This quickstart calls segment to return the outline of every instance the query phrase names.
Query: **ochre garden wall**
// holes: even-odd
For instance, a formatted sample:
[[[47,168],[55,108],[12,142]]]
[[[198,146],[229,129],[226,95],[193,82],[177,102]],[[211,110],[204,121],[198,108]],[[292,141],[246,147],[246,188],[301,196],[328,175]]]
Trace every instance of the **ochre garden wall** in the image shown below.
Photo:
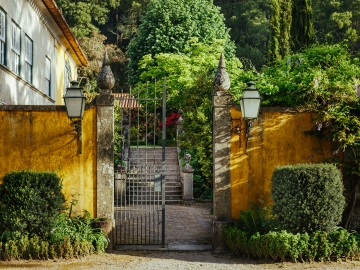
[[[69,202],[72,194],[81,194],[75,198],[79,200],[78,204],[74,209],[78,211],[85,209],[90,212],[91,216],[96,216],[96,106],[86,110],[83,119],[83,131],[82,135],[83,145],[81,156],[78,151],[78,144],[77,135],[71,122],[68,118],[64,106],[0,106],[0,178],[6,173],[15,170],[24,170],[57,171],[57,174],[63,178],[63,191]]]
[[[238,109],[231,108],[232,127],[241,123],[242,129],[239,135],[231,131],[230,177],[231,211],[231,218],[238,219],[240,210],[247,210],[252,202],[258,205],[261,201],[266,205],[271,205],[271,178],[276,166],[289,164],[302,163],[319,163],[332,156],[331,145],[330,141],[322,141],[317,136],[309,135],[304,131],[315,131],[315,125],[313,119],[313,114],[306,112],[291,112],[284,110],[267,108],[263,108],[258,119],[253,121],[248,140],[246,143],[245,122],[236,119],[241,119],[241,113]]]

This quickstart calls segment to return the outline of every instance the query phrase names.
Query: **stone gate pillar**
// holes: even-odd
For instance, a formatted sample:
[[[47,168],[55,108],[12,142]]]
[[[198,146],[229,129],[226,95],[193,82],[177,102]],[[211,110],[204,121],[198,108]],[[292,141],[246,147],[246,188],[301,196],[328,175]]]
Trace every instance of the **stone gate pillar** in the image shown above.
[[[217,252],[224,250],[226,248],[222,238],[222,225],[229,222],[231,219],[230,176],[230,147],[231,133],[230,126],[231,122],[230,111],[232,99],[228,92],[230,85],[230,80],[227,72],[223,55],[221,55],[217,71],[214,82],[213,93],[213,160],[213,206],[214,212],[213,235],[213,243],[214,251]]]
[[[105,53],[103,64],[97,80],[98,87],[100,88],[100,92],[95,101],[97,108],[97,188],[97,217],[108,219],[106,231],[110,240],[109,249],[112,249],[114,242],[113,236],[115,231],[114,212],[114,97],[111,90],[113,88],[115,81],[110,67],[107,53]]]

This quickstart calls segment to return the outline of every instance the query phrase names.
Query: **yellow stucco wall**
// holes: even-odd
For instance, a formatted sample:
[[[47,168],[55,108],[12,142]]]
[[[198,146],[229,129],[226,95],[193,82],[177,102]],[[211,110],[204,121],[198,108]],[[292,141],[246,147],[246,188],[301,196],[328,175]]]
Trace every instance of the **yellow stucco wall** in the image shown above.
[[[77,211],[88,210],[92,216],[96,216],[96,106],[85,111],[83,122],[83,150],[81,156],[78,151],[78,144],[77,135],[65,111],[0,111],[0,160],[0,176],[2,177],[5,173],[16,170],[25,170],[58,171],[57,174],[63,178],[64,192],[66,198],[71,199],[70,194],[80,194],[78,204],[75,209]]]
[[[273,172],[277,166],[289,164],[304,163],[318,163],[331,156],[331,143],[328,141],[322,141],[318,138],[314,136],[305,134],[304,131],[314,131],[314,122],[310,113],[290,112],[273,112],[267,111],[261,112],[258,119],[254,121],[250,130],[248,142],[246,142],[245,122],[241,120],[241,112],[233,108],[231,110],[231,118],[240,120],[233,120],[231,125],[242,124],[242,130],[239,135],[232,131],[231,140],[230,172],[231,184],[231,217],[238,220],[240,210],[247,210],[252,202],[258,205],[262,200],[265,205],[271,205],[271,179]]]
[[[65,61],[68,60],[71,68],[71,80],[73,80],[77,79],[77,67],[75,64],[69,57],[64,50],[64,48],[58,43],[57,42],[56,59],[56,105],[64,105],[63,97],[65,90]]]
[[[57,75],[56,80],[56,105],[63,105],[64,103],[63,99],[62,98],[64,94],[64,77],[65,61],[64,57],[65,53],[64,53],[63,49],[59,43],[57,43],[56,58],[56,71]]]

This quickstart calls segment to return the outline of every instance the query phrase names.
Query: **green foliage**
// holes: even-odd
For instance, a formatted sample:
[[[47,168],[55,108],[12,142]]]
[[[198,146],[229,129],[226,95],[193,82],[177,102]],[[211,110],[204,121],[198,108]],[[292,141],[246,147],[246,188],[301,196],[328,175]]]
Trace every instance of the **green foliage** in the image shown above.
[[[278,62],[286,56],[290,54],[290,41],[291,39],[290,34],[290,30],[292,19],[291,12],[292,14],[292,1],[282,0],[272,0],[273,8],[273,15],[271,18],[271,36],[269,46],[269,62],[274,63]]]
[[[266,207],[262,207],[262,208],[253,203],[251,203],[251,209],[250,207],[247,211],[243,211],[245,210],[240,211],[240,216],[239,227],[250,235],[252,235],[258,232],[258,233],[263,234],[268,232],[273,229],[274,229],[275,224],[275,220],[271,217],[270,216],[269,209]]]
[[[247,60],[251,62],[250,66],[254,66],[259,70],[267,61],[267,55],[270,32],[270,20],[272,12],[271,0],[255,0],[239,1],[241,0],[231,1],[215,0],[214,4],[221,7],[221,12],[224,14],[226,26],[230,28],[230,35],[236,46],[236,55],[244,64]]]
[[[86,210],[84,216],[69,216],[65,213],[60,214],[57,219],[55,226],[51,233],[49,243],[55,245],[59,243],[65,243],[68,241],[70,242],[66,245],[75,246],[75,243],[80,243],[87,242],[92,244],[94,251],[100,252],[104,252],[106,247],[107,247],[108,241],[107,235],[101,229],[93,227],[93,223],[97,221],[97,219],[91,219],[89,214]]]
[[[37,235],[43,239],[47,239],[55,224],[56,218],[64,207],[65,199],[61,191],[62,187],[62,182],[60,178],[56,173],[52,172],[22,171],[14,171],[6,174],[2,179],[2,183],[0,186],[0,232],[8,231],[12,233],[12,237],[16,234],[33,236]]]
[[[139,65],[140,78],[142,82],[150,81],[154,78],[161,78],[166,77],[167,100],[167,107],[172,108],[181,108],[195,101],[197,105],[204,99],[208,100],[211,96],[214,77],[219,60],[220,54],[224,52],[223,40],[215,40],[209,44],[201,43],[198,38],[193,38],[189,40],[188,47],[179,54],[173,53],[160,53],[153,56],[149,54],[144,56]],[[243,72],[241,62],[236,58],[227,58],[226,63],[230,78],[233,79],[232,89],[236,90],[241,89],[235,79]],[[190,91],[194,91],[195,87],[197,91],[202,91],[201,95],[197,93],[191,95]],[[161,95],[162,88],[158,88],[158,94]],[[191,97],[191,101],[187,102],[187,97]],[[153,95],[150,91],[150,96]]]
[[[322,44],[332,44],[341,43],[349,48],[349,52],[354,55],[358,55],[360,46],[359,31],[360,33],[360,14],[358,11],[360,8],[360,2],[356,0],[338,1],[340,0],[313,0],[314,19],[314,27],[316,31],[317,40]]]
[[[97,251],[91,242],[85,241],[80,242],[76,239],[72,244],[69,236],[65,236],[63,241],[61,241],[51,244],[49,242],[42,240],[37,236],[34,236],[30,238],[27,236],[22,236],[18,239],[14,240],[9,240],[4,244],[0,241],[0,260],[25,260],[29,259],[36,260],[48,260],[49,258],[56,259],[58,258],[61,259],[80,258],[97,252],[104,252],[104,248],[99,246]]]
[[[293,3],[292,8],[292,17],[290,33],[291,33],[292,49],[295,53],[303,49],[308,47],[314,43],[315,34],[313,26],[312,0],[292,0]]]
[[[321,46],[308,48],[300,53],[292,55],[280,62],[275,66],[264,69],[262,73],[240,73],[238,80],[243,81],[252,80],[256,82],[264,100],[262,105],[269,106],[277,106],[302,107],[311,110],[329,110],[337,104],[345,102],[357,100],[356,94],[354,90],[354,86],[358,85],[358,74],[360,74],[360,70],[357,59],[351,59],[349,53],[342,47],[338,45],[333,45],[329,46]]]
[[[277,167],[272,176],[272,188],[271,192],[274,203],[273,212],[277,219],[278,225],[280,229],[284,229],[294,233],[301,232],[313,232],[318,230],[327,231],[331,231],[341,220],[341,216],[345,206],[345,199],[343,195],[343,186],[341,180],[341,173],[334,165],[328,164],[297,164]]]
[[[36,234],[32,235],[18,231],[12,231],[8,226],[4,230],[0,230],[0,260],[36,259],[45,260],[52,258],[62,258],[66,259],[73,258],[77,258],[96,253],[104,252],[108,244],[109,240],[105,232],[95,224],[100,220],[90,218],[89,212],[85,211],[83,216],[71,216],[72,206],[77,204],[76,195],[73,195],[67,212],[60,213],[56,216],[53,228],[47,233],[48,237],[44,238],[40,237]],[[30,225],[30,231],[33,230],[32,226],[42,226],[35,223]]]
[[[179,138],[181,148],[187,152],[191,151],[192,156],[200,170],[194,173],[199,176],[195,180],[203,179],[204,183],[207,188],[211,188],[212,184],[212,107],[212,87],[215,70],[218,64],[220,54],[224,51],[223,42],[219,40],[214,41],[211,45],[202,44],[196,39],[192,39],[188,48],[180,55],[167,53],[162,53],[154,56],[146,55],[140,63],[141,79],[144,81],[156,78],[166,77],[167,99],[168,97],[167,107],[171,109],[183,109],[183,123],[182,128],[184,132]],[[226,61],[230,78],[234,80],[233,89],[237,89],[241,87],[235,80],[243,71],[241,63],[237,58],[231,58]],[[194,187],[206,191],[206,189],[199,180]],[[161,95],[162,88],[158,87],[158,95]],[[155,94],[149,92],[150,97]]]
[[[228,225],[223,227],[224,240],[231,251],[238,255],[249,257],[270,259],[284,261],[288,259],[295,261],[309,262],[316,261],[347,259],[358,259],[360,254],[360,233],[350,233],[342,228],[329,233],[321,231],[316,231],[310,234],[307,233],[297,234],[290,233],[284,230],[278,231],[272,231],[265,234],[254,233],[250,235],[233,225]]]
[[[107,38],[103,35],[94,30],[88,35],[78,38],[79,43],[81,47],[85,53],[89,63],[89,65],[85,67],[80,67],[78,71],[79,73],[79,77],[86,77],[89,81],[91,88],[87,94],[90,95],[99,92],[97,85],[97,77],[100,71],[105,52],[106,51],[108,55],[110,63],[111,68],[115,78],[115,85],[112,91],[115,92],[121,92],[121,89],[125,87],[126,76],[124,75],[127,62],[125,55],[121,50],[114,45],[110,44],[104,44]]]
[[[94,30],[98,30],[97,26],[105,24],[108,19],[107,15],[110,9],[118,7],[120,4],[120,0],[102,0],[101,2],[97,1],[89,0],[77,0],[73,1],[69,0],[57,0],[56,2],[59,7],[76,37],[80,37],[87,36],[90,32]]]
[[[225,27],[223,15],[219,12],[219,8],[213,5],[213,3],[206,0],[195,0],[191,1],[179,0],[170,1],[164,0],[153,0],[148,4],[136,37],[132,39],[129,45],[127,53],[131,60],[129,64],[129,81],[131,85],[137,83],[141,72],[138,70],[139,66],[139,62],[145,55],[149,55],[153,56],[162,53],[168,53],[181,54],[189,45],[189,41],[195,37],[202,43],[207,44],[213,43],[215,39],[221,39],[225,40],[224,44],[226,56],[229,58],[233,56],[234,44],[230,41],[229,30]]]

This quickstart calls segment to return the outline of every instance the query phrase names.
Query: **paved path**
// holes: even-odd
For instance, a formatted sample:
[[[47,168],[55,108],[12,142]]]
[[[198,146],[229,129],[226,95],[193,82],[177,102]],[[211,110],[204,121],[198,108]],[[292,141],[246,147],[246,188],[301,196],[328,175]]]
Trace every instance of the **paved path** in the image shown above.
[[[174,205],[165,205],[165,231],[166,245],[165,249],[160,246],[138,245],[126,245],[124,246],[120,245],[116,246],[116,250],[152,250],[189,251],[198,250],[196,251],[212,250],[212,223],[213,219],[212,208],[212,203],[196,203],[192,206]]]
[[[166,205],[165,211],[166,215],[165,232],[167,244],[198,245],[211,245],[212,231],[212,224],[213,216],[211,213],[212,207],[212,203],[197,203],[192,206],[170,205]]]

